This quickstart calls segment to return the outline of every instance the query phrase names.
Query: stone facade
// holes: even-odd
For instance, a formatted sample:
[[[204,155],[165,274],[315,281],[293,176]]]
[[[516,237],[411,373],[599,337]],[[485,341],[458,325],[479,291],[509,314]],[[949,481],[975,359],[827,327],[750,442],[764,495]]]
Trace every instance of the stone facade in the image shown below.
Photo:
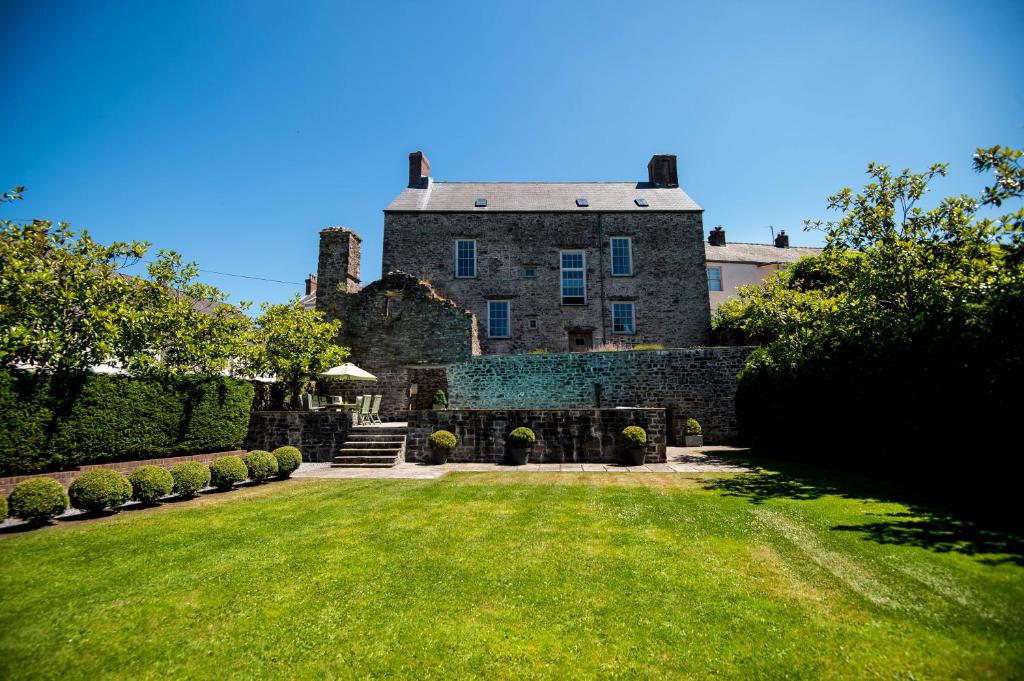
[[[735,409],[736,377],[753,347],[714,347],[651,351],[604,352],[479,357],[446,367],[450,402],[455,409],[555,408],[572,409],[603,407],[658,407],[667,409],[670,443],[681,443],[683,422],[689,417],[696,418],[703,427],[706,442],[710,444],[730,442],[738,435]]]
[[[459,442],[448,460],[458,462],[500,462],[505,459],[505,439],[514,428],[524,426],[531,428],[538,438],[530,453],[530,461],[536,463],[619,463],[623,457],[622,429],[630,425],[640,425],[648,434],[647,463],[662,463],[666,461],[666,432],[665,411],[661,409],[590,409],[568,410],[537,409],[519,410],[473,410],[452,409],[444,411],[418,411],[410,413],[406,455],[407,460],[427,461],[430,456],[428,437],[436,430],[448,430],[454,434]]]
[[[345,292],[332,289],[329,295],[322,284],[318,288],[317,309],[324,311],[329,319],[340,319],[342,323],[338,342],[350,348],[352,361],[379,378],[376,383],[318,381],[318,393],[344,396],[349,402],[357,395],[367,393],[382,394],[381,415],[392,418],[403,418],[410,405],[410,370],[465,361],[479,352],[476,323],[471,313],[437,294],[429,284],[402,272],[391,272],[381,279],[356,292]]]
[[[328,411],[264,411],[252,412],[245,444],[247,450],[259,449],[269,451],[284,445],[291,445],[300,449],[304,461],[323,462],[331,461],[347,438],[352,425],[352,416],[347,413]]]
[[[701,213],[486,213],[385,213],[383,271],[401,269],[428,280],[440,294],[459,302],[476,315],[484,354],[522,353],[541,348],[554,352],[569,351],[569,333],[580,331],[588,333],[593,345],[656,343],[671,346],[695,345],[707,342],[709,314]],[[559,252],[572,249],[585,252],[587,301],[584,305],[561,305]],[[510,300],[511,339],[487,338],[487,302],[493,300]],[[633,276],[610,276],[610,239],[613,235],[632,238]],[[477,277],[455,278],[454,245],[457,239],[476,240]],[[635,334],[612,333],[612,303],[633,302],[635,317]],[[536,276],[523,276],[527,265]]]

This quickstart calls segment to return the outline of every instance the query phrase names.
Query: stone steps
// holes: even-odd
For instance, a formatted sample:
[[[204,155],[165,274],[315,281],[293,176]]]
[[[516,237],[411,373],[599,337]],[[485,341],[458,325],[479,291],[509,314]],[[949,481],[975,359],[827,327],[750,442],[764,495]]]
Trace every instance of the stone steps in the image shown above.
[[[360,426],[353,429],[333,460],[332,467],[351,468],[387,468],[395,466],[403,457],[406,441],[406,428],[386,427]]]

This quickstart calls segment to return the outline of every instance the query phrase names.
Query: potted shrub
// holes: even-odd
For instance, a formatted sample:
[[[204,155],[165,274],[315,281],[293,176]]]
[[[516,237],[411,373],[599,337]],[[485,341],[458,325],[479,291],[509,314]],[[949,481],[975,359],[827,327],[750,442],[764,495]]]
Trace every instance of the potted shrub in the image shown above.
[[[684,445],[687,447],[699,447],[703,446],[702,427],[696,419],[688,418],[685,423],[684,432]]]
[[[445,410],[448,404],[448,401],[444,390],[439,389],[434,393],[433,404],[433,410]]]
[[[626,464],[632,466],[642,466],[645,462],[647,438],[647,434],[643,428],[634,425],[626,427],[622,432],[622,436],[625,442]]]
[[[439,465],[446,463],[451,452],[457,444],[457,440],[454,434],[445,430],[438,430],[431,434],[428,441],[431,453],[431,463]]]
[[[528,461],[530,450],[536,441],[536,437],[533,431],[526,427],[518,427],[511,432],[506,441],[508,457],[510,461],[513,465],[525,465]]]

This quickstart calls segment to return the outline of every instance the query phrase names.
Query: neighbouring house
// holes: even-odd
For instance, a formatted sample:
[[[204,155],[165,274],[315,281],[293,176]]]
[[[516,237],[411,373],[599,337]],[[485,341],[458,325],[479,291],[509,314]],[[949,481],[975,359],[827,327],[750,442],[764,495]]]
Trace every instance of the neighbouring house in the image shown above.
[[[312,273],[305,279],[305,294],[300,297],[299,304],[304,309],[315,309],[316,305],[317,275]]]
[[[814,247],[790,247],[789,237],[783,229],[775,238],[774,244],[727,243],[724,229],[719,226],[710,232],[704,247],[707,271],[707,283],[710,306],[713,310],[724,301],[736,295],[738,286],[760,283],[772,273],[804,257],[821,254],[822,249]]]
[[[646,180],[622,182],[444,182],[433,179],[426,155],[417,151],[409,156],[409,184],[384,210],[383,272],[402,271],[428,281],[438,293],[471,311],[477,320],[481,349],[486,354],[515,354],[541,349],[553,352],[582,351],[604,344],[627,346],[652,343],[681,348],[706,343],[710,326],[703,244],[702,208],[679,187],[676,155],[656,155],[650,159]]]

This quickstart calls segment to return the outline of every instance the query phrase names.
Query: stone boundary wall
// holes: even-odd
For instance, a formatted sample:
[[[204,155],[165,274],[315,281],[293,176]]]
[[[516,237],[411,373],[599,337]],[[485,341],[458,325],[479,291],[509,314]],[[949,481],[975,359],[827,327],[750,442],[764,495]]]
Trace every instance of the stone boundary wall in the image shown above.
[[[345,441],[352,426],[352,415],[347,412],[325,411],[262,411],[252,412],[245,444],[247,450],[260,449],[270,451],[284,445],[293,445],[301,450],[304,462],[331,462]]]
[[[410,413],[406,454],[407,461],[424,461],[429,459],[430,453],[427,440],[434,431],[442,429],[454,433],[459,442],[448,460],[458,462],[501,462],[505,457],[505,438],[515,427],[524,426],[531,428],[538,437],[530,455],[530,461],[538,463],[618,463],[622,460],[623,446],[620,433],[628,425],[640,425],[648,434],[647,463],[666,462],[666,414],[664,409],[590,409],[570,410],[548,409],[513,410],[476,410],[450,409],[442,411],[415,411]]]
[[[187,461],[197,461],[208,464],[214,459],[221,456],[232,455],[243,456],[248,450],[232,450],[210,453],[138,460],[110,462],[108,463],[83,465],[71,470],[47,473],[4,477],[0,478],[0,494],[8,495],[18,483],[33,478],[48,477],[56,480],[67,488],[77,477],[88,471],[99,469],[111,469],[124,474],[129,474],[137,468],[144,465],[153,465],[168,469],[172,468],[175,464]]]
[[[538,355],[489,355],[447,366],[450,405],[457,409],[580,409],[600,407],[658,407],[669,410],[670,442],[681,443],[683,425],[687,417],[696,418],[702,425],[706,442],[712,444],[729,442],[737,436],[737,422],[735,410],[736,376],[754,347],[705,347],[651,351],[590,352]]]

